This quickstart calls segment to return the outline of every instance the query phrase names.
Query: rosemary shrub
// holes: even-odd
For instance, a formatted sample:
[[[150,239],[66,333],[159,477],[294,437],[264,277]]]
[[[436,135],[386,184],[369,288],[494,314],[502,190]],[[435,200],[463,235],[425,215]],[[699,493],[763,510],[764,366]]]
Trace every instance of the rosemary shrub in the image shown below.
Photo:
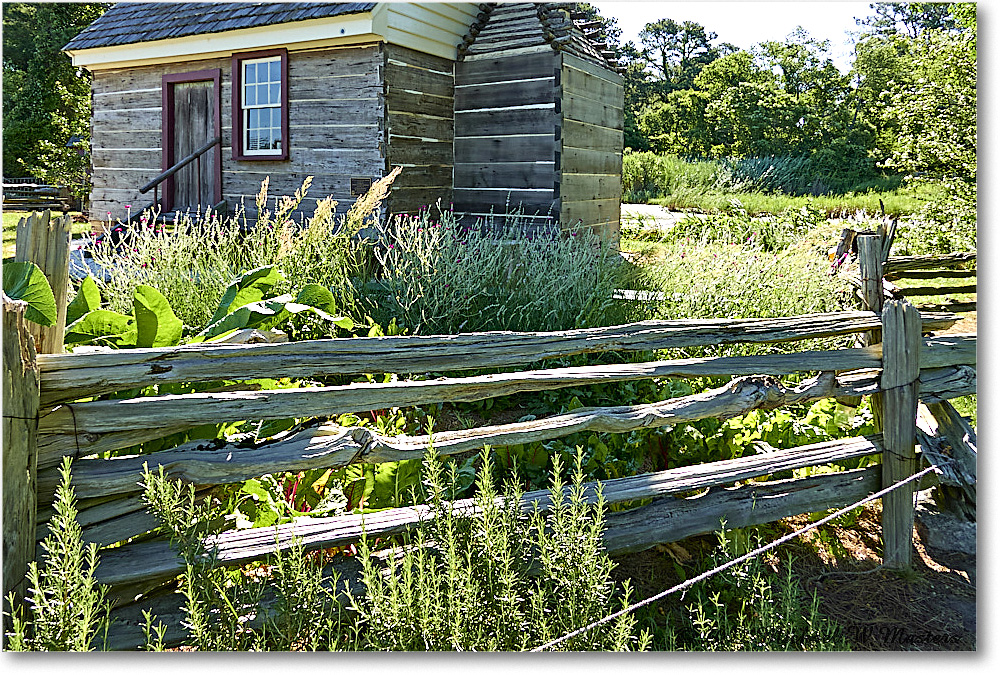
[[[90,651],[100,636],[102,646],[107,637],[109,604],[105,599],[106,589],[99,585],[94,575],[98,562],[97,545],[92,543],[84,547],[71,480],[71,459],[66,456],[60,469],[60,480],[53,505],[54,513],[49,523],[49,533],[41,543],[44,552],[42,564],[31,561],[27,575],[28,592],[25,599],[29,609],[27,618],[12,593],[7,597],[12,629],[7,636],[7,648],[13,651]]]
[[[431,448],[425,463],[425,485],[431,511],[402,548],[387,556],[388,570],[376,565],[370,541],[364,540],[360,549],[366,593],[355,601],[359,618],[360,648],[380,650],[452,650],[501,651],[530,649],[614,612],[615,590],[610,574],[613,564],[602,548],[604,504],[600,493],[593,505],[585,499],[581,458],[579,452],[571,486],[564,486],[559,460],[555,457],[547,516],[537,506],[528,513],[520,508],[521,493],[514,484],[507,484],[501,497],[497,490],[488,453],[484,451],[472,507],[464,508],[454,503],[454,466],[447,479]],[[648,638],[634,636],[635,619],[627,613],[608,629],[592,630],[559,646],[571,650],[610,650],[645,649]],[[627,602],[631,591],[625,586],[623,602]]]

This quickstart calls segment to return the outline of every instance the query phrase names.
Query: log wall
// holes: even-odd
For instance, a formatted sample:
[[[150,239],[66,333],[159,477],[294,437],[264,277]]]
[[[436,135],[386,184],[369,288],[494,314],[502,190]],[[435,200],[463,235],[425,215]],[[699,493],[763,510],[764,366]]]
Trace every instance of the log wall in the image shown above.
[[[385,93],[382,86],[386,58],[379,44],[347,48],[327,48],[289,53],[289,160],[235,161],[232,156],[231,60],[227,58],[95,71],[92,86],[93,97],[92,138],[94,172],[90,216],[103,221],[110,210],[114,218],[124,217],[126,203],[135,209],[152,201],[152,194],[140,195],[138,189],[162,171],[162,75],[217,68],[222,71],[221,90],[223,197],[232,209],[243,202],[250,220],[256,217],[255,197],[265,176],[270,176],[270,196],[291,195],[307,176],[314,176],[313,185],[299,213],[311,214],[317,199],[333,196],[341,213],[355,201],[350,191],[351,177],[380,178],[385,171]]]
[[[509,56],[481,55],[456,63],[455,99],[455,210],[481,216],[492,213],[501,214],[520,209],[536,227],[549,227],[560,211],[556,189],[558,123],[557,98],[558,55],[547,44],[537,51]]]
[[[385,47],[385,80],[386,126],[388,133],[388,167],[403,166],[403,171],[393,184],[388,204],[389,213],[413,213],[439,201],[444,209],[449,208],[452,201],[452,177],[454,130],[454,104],[455,82],[453,61],[387,43]]]
[[[561,68],[561,104],[562,118],[560,158],[560,222],[563,227],[593,227],[603,239],[616,245],[619,239],[620,209],[622,194],[621,178],[623,143],[623,88],[621,76],[570,54],[563,54]]]

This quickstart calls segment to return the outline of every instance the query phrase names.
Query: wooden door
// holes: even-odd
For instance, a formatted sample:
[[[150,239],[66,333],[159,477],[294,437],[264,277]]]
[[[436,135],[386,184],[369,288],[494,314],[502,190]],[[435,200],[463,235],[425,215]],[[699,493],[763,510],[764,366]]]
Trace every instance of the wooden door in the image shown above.
[[[169,169],[220,135],[221,122],[219,93],[220,85],[220,74],[218,70],[213,70],[164,76],[164,89],[163,170]],[[221,143],[200,155],[199,159],[178,170],[167,182],[164,192],[164,208],[168,210],[203,212],[221,200]]]
[[[188,156],[218,134],[214,126],[215,108],[213,85],[211,81],[174,84],[174,157],[176,162]],[[215,152],[208,151],[199,160],[179,170],[174,176],[174,208],[180,210],[203,211],[215,202],[209,203],[215,193],[214,179],[215,173],[214,166]]]

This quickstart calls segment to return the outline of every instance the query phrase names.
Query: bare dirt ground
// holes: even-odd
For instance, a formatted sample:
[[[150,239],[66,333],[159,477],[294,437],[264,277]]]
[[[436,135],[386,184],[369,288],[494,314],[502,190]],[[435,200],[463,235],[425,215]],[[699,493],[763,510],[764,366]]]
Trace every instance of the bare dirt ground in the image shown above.
[[[818,595],[820,611],[838,623],[855,651],[976,651],[976,587],[975,524],[936,508],[927,490],[920,495],[914,539],[915,557],[912,572],[902,573],[881,569],[881,509],[878,502],[867,505],[851,528],[831,523],[779,547],[769,560],[784,560],[791,556],[793,575],[805,592]],[[638,599],[649,597],[682,581],[675,571],[675,564],[682,565],[688,578],[701,570],[701,560],[710,554],[717,542],[715,535],[706,535],[617,558],[616,579],[630,579]],[[773,539],[796,530],[809,523],[805,514],[777,522]],[[678,606],[676,596],[662,600],[664,607]]]

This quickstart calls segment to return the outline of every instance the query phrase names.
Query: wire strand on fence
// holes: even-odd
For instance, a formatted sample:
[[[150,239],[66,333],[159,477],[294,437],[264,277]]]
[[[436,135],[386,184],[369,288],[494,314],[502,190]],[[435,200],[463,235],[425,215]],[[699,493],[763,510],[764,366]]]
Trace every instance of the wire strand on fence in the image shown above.
[[[856,508],[881,497],[906,484],[920,478],[928,473],[937,469],[938,465],[932,465],[851,505],[843,508],[817,521],[730,561],[659,593],[542,645],[531,649],[530,652],[541,652],[579,635],[674,593],[690,587],[697,583],[729,568],[742,563],[782,544],[806,532],[816,528]]]

